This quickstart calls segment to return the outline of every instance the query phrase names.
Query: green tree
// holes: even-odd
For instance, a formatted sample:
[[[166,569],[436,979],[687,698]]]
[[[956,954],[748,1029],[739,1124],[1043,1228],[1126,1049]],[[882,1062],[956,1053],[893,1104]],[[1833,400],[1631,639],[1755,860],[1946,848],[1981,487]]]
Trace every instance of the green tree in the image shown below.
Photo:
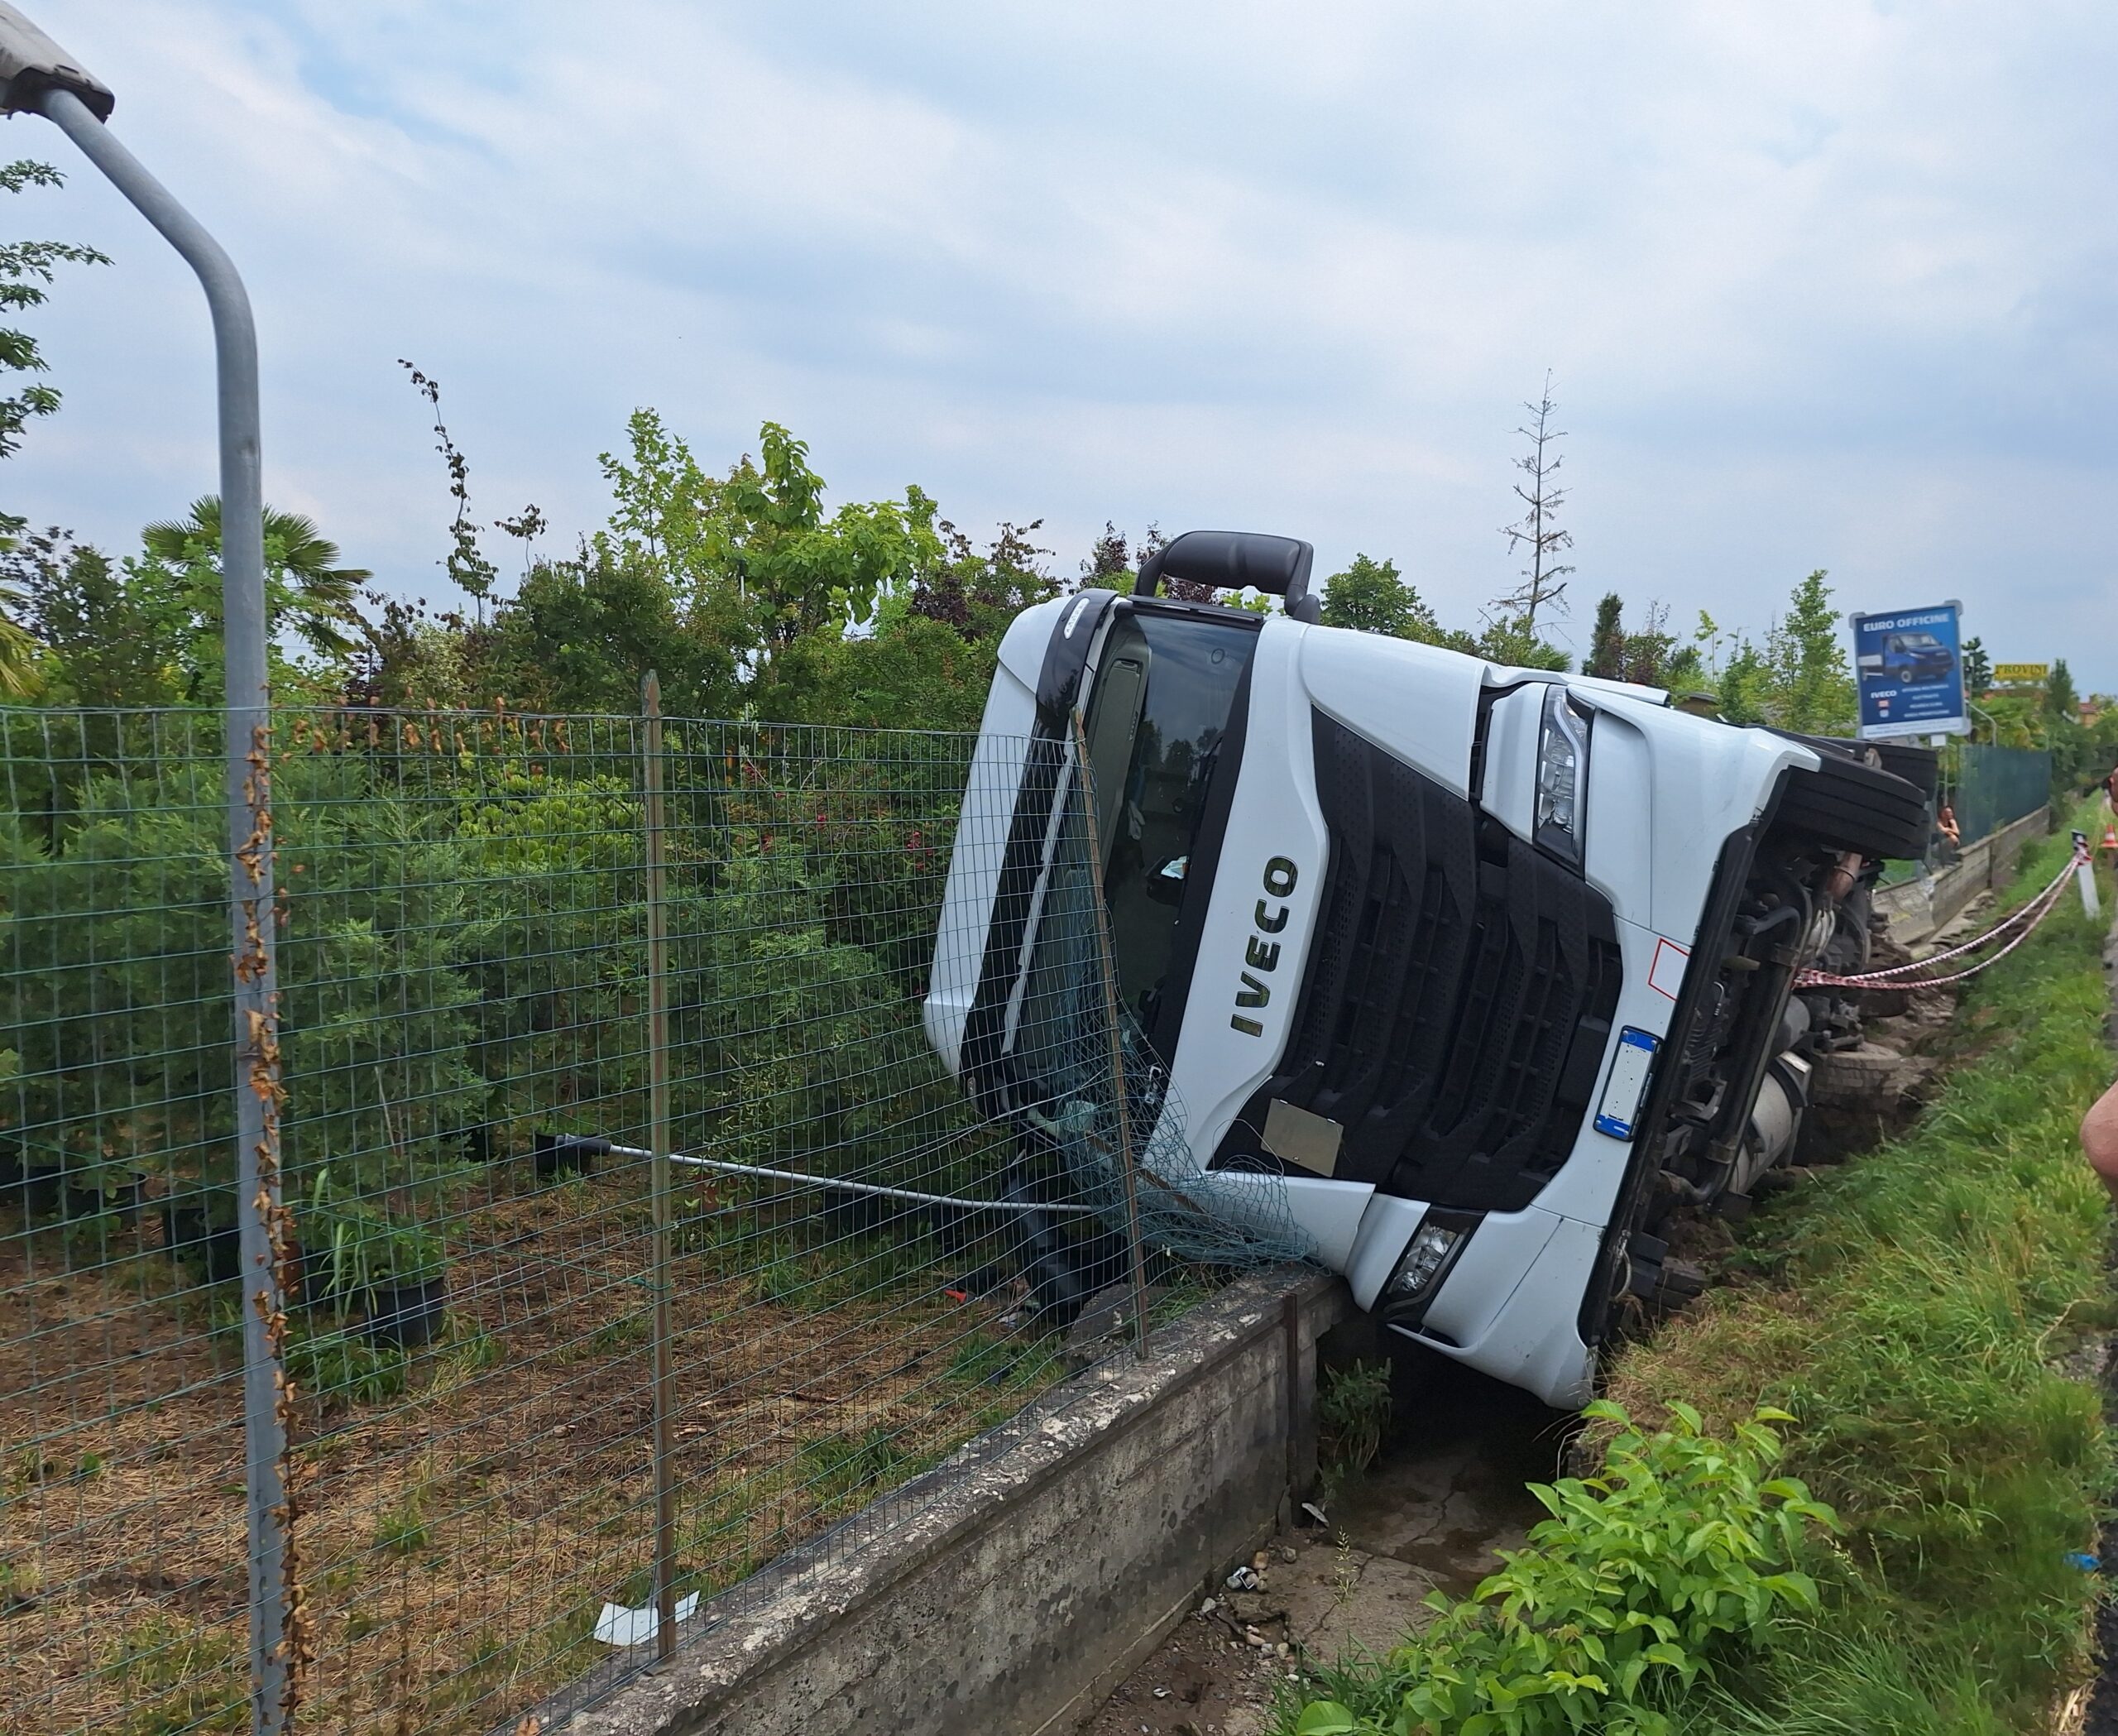
[[[1965,640],[1962,647],[1962,676],[1967,695],[1975,700],[1981,696],[1991,687],[1991,664],[1981,637],[1974,636]]]
[[[1857,692],[1823,569],[1817,569],[1796,584],[1790,594],[1787,611],[1771,622],[1761,648],[1738,634],[1731,640],[1703,611],[1694,647],[1708,647],[1720,660],[1712,673],[1718,683],[1722,717],[1742,725],[1765,724],[1809,734],[1848,735],[1857,722]]]
[[[1108,520],[1102,533],[1093,541],[1089,556],[1081,563],[1081,587],[1110,589],[1129,595],[1138,578],[1132,564],[1127,537]]]
[[[2101,764],[2093,733],[2081,721],[2079,695],[2066,660],[2063,657],[2052,663],[2041,701],[2045,743],[2051,754],[2050,788],[2054,803],[2070,802],[2079,789],[2095,781],[2110,768]]]
[[[108,257],[91,247],[46,240],[0,242],[0,309],[12,314],[43,305],[61,264],[109,264]],[[0,400],[0,458],[12,454],[21,447],[29,420],[55,414],[62,400],[58,391],[41,380],[31,379]],[[36,339],[18,329],[0,327],[0,372],[40,376],[49,370]],[[0,165],[0,190],[16,194],[32,186],[57,188],[65,177],[51,165],[27,159]],[[0,528],[19,532],[25,520],[0,514]]]
[[[1849,733],[1858,719],[1856,688],[1841,635],[1839,616],[1831,605],[1832,594],[1824,569],[1817,569],[1800,581],[1791,593],[1787,613],[1771,625],[1761,653],[1766,679],[1768,720],[1781,727],[1811,734]]]
[[[870,633],[855,636],[814,635],[796,641],[782,652],[779,681],[759,696],[759,716],[771,722],[971,731],[979,728],[996,661],[998,638],[968,634],[941,620],[914,611],[893,600]]]
[[[841,630],[870,615],[880,592],[894,585],[908,585],[944,557],[933,501],[916,487],[908,487],[904,500],[846,504],[827,520],[823,511],[824,481],[808,464],[808,446],[779,424],[767,422],[760,431],[761,463],[740,460],[723,487],[719,555],[736,575],[766,655],[764,674],[769,679],[769,651],[809,631]]]
[[[2053,719],[2071,723],[2078,722],[2079,697],[2066,660],[2062,658],[2054,660],[2050,668],[2044,693],[2044,710]]]
[[[23,1077],[6,1111],[11,1135],[107,1193],[122,1192],[136,1173],[159,1176],[176,1193],[206,1189],[218,1222],[232,1221],[233,1147],[226,1047],[232,1014],[227,947],[226,796],[214,721],[194,713],[128,722],[128,741],[113,769],[89,778],[55,837],[17,812],[0,821],[0,863],[8,870],[10,898],[0,924],[11,957],[36,963],[0,1028],[0,1046],[22,1057]],[[408,1167],[444,1162],[448,1137],[477,1119],[485,1090],[469,1065],[472,989],[448,966],[472,916],[462,861],[434,814],[381,789],[364,755],[327,751],[279,755],[276,839],[288,907],[279,957],[289,1104],[285,1122],[290,1166],[329,1162],[367,1184],[410,1180]],[[51,728],[70,732],[88,720],[60,719]]]
[[[45,698],[57,703],[90,707],[175,705],[185,698],[184,650],[194,629],[184,587],[168,568],[115,563],[93,546],[76,544],[56,529],[18,538],[17,548],[3,556],[10,590],[29,627],[46,649]]]
[[[642,558],[683,599],[684,624],[726,651],[752,699],[779,681],[779,654],[807,634],[839,635],[871,616],[882,597],[910,590],[948,557],[932,500],[913,485],[900,500],[848,503],[826,515],[824,480],[808,463],[808,447],[781,425],[768,422],[760,428],[760,460],[744,456],[723,478],[712,478],[652,410],[642,410],[628,422],[628,457],[602,456],[616,504],[610,526],[593,540],[597,551],[613,549]]]
[[[1695,645],[1687,644],[1675,646],[1663,668],[1660,684],[1675,694],[1680,695],[1708,691],[1709,678],[1700,648]]]
[[[1393,562],[1357,553],[1346,568],[1327,579],[1320,616],[1325,625],[1386,635],[1425,643],[1439,643],[1444,635],[1437,618],[1414,587],[1405,582]]]
[[[266,506],[263,526],[268,596],[275,630],[290,629],[319,656],[343,657],[354,650],[357,642],[349,631],[361,625],[356,605],[361,587],[373,576],[367,569],[343,566],[338,545],[323,536],[313,519]],[[219,583],[222,533],[221,503],[218,496],[208,495],[194,502],[186,519],[151,522],[141,533],[146,558],[174,568],[194,568]],[[218,613],[218,589],[206,612]]]
[[[60,392],[39,377],[50,371],[36,338],[14,325],[0,326],[0,373],[28,376],[15,390],[0,396],[0,459],[20,449],[30,420],[55,414],[61,404]],[[45,305],[59,265],[110,263],[107,255],[81,244],[46,241],[0,242],[0,310],[11,316]],[[27,597],[12,585],[0,584],[0,697],[26,698],[33,688],[36,641],[16,617],[29,607]],[[59,187],[65,177],[51,165],[25,158],[0,166],[0,190],[17,194],[30,187]],[[27,522],[24,517],[0,510],[0,552],[12,549]]]
[[[94,548],[74,544],[56,530],[24,539],[6,561],[5,578],[23,619],[48,650],[50,665],[45,678],[52,697],[78,705],[123,706],[214,703],[221,695],[223,647],[219,501],[210,495],[194,502],[187,518],[146,526],[141,554],[114,562]],[[367,571],[342,565],[339,549],[306,516],[267,508],[264,516],[266,598],[270,631],[290,635],[311,661],[298,662],[275,643],[273,679],[285,698],[337,691],[363,624],[354,602]]]
[[[1672,670],[1678,650],[1674,636],[1667,629],[1668,609],[1665,605],[1652,602],[1647,607],[1645,626],[1623,635],[1621,658],[1622,679],[1643,686],[1664,687],[1673,683]]]
[[[1738,725],[1757,725],[1777,721],[1771,711],[1771,675],[1761,653],[1746,640],[1739,638],[1717,671],[1721,717]]]
[[[666,709],[673,715],[726,716],[740,705],[736,659],[740,643],[729,635],[704,630],[668,581],[668,571],[640,545],[616,544],[606,540],[575,559],[534,565],[480,644],[476,703],[491,705],[496,699],[540,711],[630,713],[638,706],[640,679],[651,669],[660,676]]]
[[[336,687],[360,643],[355,635],[364,626],[356,605],[362,585],[372,576],[367,569],[341,565],[341,550],[306,516],[266,506],[263,516],[267,621],[275,640],[289,633],[317,662],[306,668],[287,659],[275,645],[273,680],[294,690],[314,686]],[[175,597],[179,607],[161,612],[180,621],[184,700],[190,703],[218,703],[222,690],[221,501],[210,494],[194,501],[187,518],[151,523],[142,530],[143,557],[124,563],[128,583]]]
[[[1584,674],[1612,679],[1622,679],[1625,661],[1625,635],[1622,620],[1622,600],[1617,592],[1606,593],[1599,602],[1591,632],[1589,655],[1584,666]]]
[[[1489,616],[1482,631],[1475,636],[1459,633],[1447,636],[1446,644],[1494,663],[1517,667],[1565,672],[1571,667],[1572,659],[1567,652],[1536,635],[1527,616]]]
[[[721,554],[729,538],[724,519],[721,482],[700,467],[685,440],[667,430],[659,412],[649,407],[635,410],[627,421],[628,458],[602,453],[597,461],[614,498],[608,527],[594,539],[599,549],[606,544],[643,554],[686,593],[684,601],[695,611],[708,605],[712,592],[731,576]]]

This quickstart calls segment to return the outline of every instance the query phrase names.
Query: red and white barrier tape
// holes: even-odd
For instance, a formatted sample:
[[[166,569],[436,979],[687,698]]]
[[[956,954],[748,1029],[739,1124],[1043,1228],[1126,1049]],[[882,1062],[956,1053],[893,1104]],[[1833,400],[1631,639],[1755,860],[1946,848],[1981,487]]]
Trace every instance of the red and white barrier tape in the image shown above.
[[[2014,952],[2058,905],[2065,886],[2080,864],[2091,859],[2085,851],[2072,855],[2049,885],[2001,922],[1969,941],[1927,958],[1864,973],[1842,976],[1810,969],[1797,972],[1795,985],[1797,989],[1814,986],[1917,988],[1943,985],[1963,981],[1994,964]],[[1909,975],[1991,945],[2012,930],[2017,930],[2000,950],[1958,971],[1935,977]]]

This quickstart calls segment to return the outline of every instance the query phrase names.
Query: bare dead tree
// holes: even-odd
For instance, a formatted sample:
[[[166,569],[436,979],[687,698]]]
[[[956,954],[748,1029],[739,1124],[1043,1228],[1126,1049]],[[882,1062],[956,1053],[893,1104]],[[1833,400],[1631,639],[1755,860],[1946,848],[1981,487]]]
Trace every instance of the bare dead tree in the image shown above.
[[[1517,430],[1529,444],[1529,450],[1514,463],[1527,481],[1514,484],[1514,492],[1526,508],[1522,519],[1501,529],[1509,540],[1511,555],[1526,551],[1528,563],[1521,571],[1522,583],[1495,601],[1494,607],[1516,616],[1525,633],[1535,635],[1540,611],[1565,611],[1566,578],[1576,569],[1558,558],[1574,544],[1571,535],[1555,522],[1567,492],[1555,482],[1564,460],[1554,448],[1565,433],[1550,426],[1557,407],[1550,395],[1550,374],[1548,371],[1541,400],[1523,405],[1531,420]]]

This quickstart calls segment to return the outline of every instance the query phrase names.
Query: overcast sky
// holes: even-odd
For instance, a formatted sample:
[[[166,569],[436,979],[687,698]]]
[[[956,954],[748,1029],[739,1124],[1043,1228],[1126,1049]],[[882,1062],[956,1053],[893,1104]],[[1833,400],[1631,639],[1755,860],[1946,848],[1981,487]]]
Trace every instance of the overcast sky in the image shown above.
[[[1891,609],[1957,596],[1996,659],[2069,658],[2083,686],[2118,690],[2112,471],[2118,448],[2118,9],[2081,0],[2038,3],[1243,3],[599,0],[24,0],[31,14],[119,94],[113,127],[223,239],[248,276],[264,339],[268,498],[309,514],[395,590],[437,597],[448,500],[402,356],[439,377],[482,519],[541,506],[559,553],[605,511],[596,458],[649,404],[719,467],[775,419],[804,437],[837,500],[925,487],[967,529],[1039,516],[1066,573],[1101,525],[1259,528],[1311,539],[1327,573],[1358,550],[1394,559],[1448,620],[1466,623],[1513,575],[1505,539],[1521,403],[1553,372],[1576,549],[1574,645],[1603,589],[1759,630],[1804,572],[1828,567],[1843,608]],[[113,546],[214,485],[208,352],[201,304],[179,263],[42,121],[15,119],[7,145],[78,170],[68,188],[14,200],[12,233],[93,242],[116,267],[70,274],[36,324],[67,403],[1,475],[0,505]]]

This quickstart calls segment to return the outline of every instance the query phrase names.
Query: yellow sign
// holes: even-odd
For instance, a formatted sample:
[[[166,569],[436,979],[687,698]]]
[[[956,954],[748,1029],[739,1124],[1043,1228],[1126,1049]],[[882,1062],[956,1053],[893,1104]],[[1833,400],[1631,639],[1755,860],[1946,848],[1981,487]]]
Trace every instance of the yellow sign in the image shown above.
[[[2050,667],[2048,664],[2000,663],[1992,666],[1991,675],[1994,682],[2004,683],[2043,683],[2049,679]]]

